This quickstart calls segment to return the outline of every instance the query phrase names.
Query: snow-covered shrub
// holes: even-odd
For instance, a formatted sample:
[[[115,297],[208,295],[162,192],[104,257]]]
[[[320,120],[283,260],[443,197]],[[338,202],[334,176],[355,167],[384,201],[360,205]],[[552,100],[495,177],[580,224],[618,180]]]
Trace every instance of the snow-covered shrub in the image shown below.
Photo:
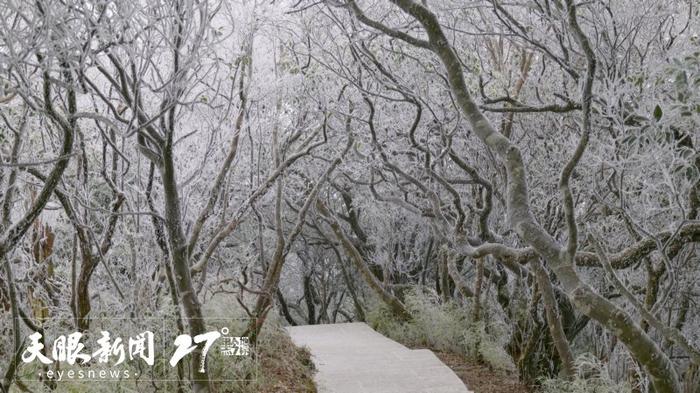
[[[540,388],[542,393],[632,393],[631,387],[625,383],[617,383],[611,379],[607,366],[591,355],[585,354],[578,357],[576,361],[577,377],[572,381],[568,381],[556,378],[543,380]]]
[[[375,329],[385,335],[408,346],[415,347],[426,347],[436,350],[460,354],[476,360],[483,361],[493,368],[501,370],[514,370],[513,361],[504,349],[503,335],[499,333],[502,329],[492,328],[483,322],[474,323],[470,318],[471,313],[469,305],[461,305],[454,302],[441,302],[439,297],[433,292],[418,288],[413,288],[406,293],[405,304],[412,316],[412,320],[405,322],[396,320],[388,309],[381,303],[376,303],[367,314],[367,321]]]

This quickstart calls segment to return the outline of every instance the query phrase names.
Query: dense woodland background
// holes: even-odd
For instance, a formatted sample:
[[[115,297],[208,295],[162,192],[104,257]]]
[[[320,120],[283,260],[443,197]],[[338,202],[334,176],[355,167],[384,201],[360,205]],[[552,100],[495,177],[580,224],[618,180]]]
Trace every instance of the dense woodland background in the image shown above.
[[[208,317],[251,320],[236,332],[261,343],[259,356],[291,356],[279,325],[365,321],[398,341],[458,353],[519,377],[524,384],[546,391],[700,393],[700,259],[696,246],[700,239],[700,44],[695,0],[474,0],[263,0],[0,0],[0,254],[3,266],[0,278],[2,390],[22,391],[169,390],[149,380],[84,388],[26,380],[36,370],[18,360],[27,334],[62,321],[71,329],[89,332],[96,317],[167,318],[178,332],[206,332]],[[180,367],[177,391],[263,391],[261,385],[224,386],[210,381],[212,375]]]

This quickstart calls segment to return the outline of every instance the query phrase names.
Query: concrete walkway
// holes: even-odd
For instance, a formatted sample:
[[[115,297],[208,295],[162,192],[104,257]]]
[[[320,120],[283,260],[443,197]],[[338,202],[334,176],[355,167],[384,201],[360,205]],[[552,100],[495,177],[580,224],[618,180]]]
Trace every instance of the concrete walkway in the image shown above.
[[[378,333],[363,323],[348,323],[289,327],[287,329],[294,343],[299,346],[305,346],[309,348],[318,371],[315,378],[319,393],[471,393],[452,370],[446,366],[428,349],[412,350]]]

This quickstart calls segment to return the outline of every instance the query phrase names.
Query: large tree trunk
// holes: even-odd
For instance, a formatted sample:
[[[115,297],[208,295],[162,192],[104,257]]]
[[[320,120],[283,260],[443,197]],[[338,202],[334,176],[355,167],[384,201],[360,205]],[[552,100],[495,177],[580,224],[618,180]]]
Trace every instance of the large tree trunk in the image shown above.
[[[457,258],[449,254],[447,261],[447,269],[450,276],[454,282],[457,288],[461,295],[465,298],[471,298],[475,296],[475,293],[470,289],[463,276],[462,276],[456,263]]]
[[[168,235],[172,268],[174,273],[174,279],[179,298],[191,337],[205,333],[205,325],[200,304],[193,286],[190,270],[187,242],[182,228],[180,202],[175,171],[172,158],[172,152],[170,148],[165,148],[163,152],[163,165],[160,169],[164,193],[165,215],[165,228]],[[209,379],[205,364],[202,369],[203,356],[201,346],[197,346],[192,353],[191,367],[193,386],[193,392],[197,393],[204,392],[209,392]]]
[[[89,327],[89,314],[91,310],[89,287],[90,280],[97,266],[97,261],[90,253],[90,248],[86,249],[81,243],[81,248],[82,262],[75,289],[74,312],[76,326],[79,331],[87,331]]]
[[[534,267],[537,280],[542,296],[548,327],[554,344],[556,348],[562,364],[562,370],[565,377],[570,380],[574,378],[575,374],[575,369],[574,358],[562,325],[551,281],[547,272],[539,259],[536,259],[532,262]]]

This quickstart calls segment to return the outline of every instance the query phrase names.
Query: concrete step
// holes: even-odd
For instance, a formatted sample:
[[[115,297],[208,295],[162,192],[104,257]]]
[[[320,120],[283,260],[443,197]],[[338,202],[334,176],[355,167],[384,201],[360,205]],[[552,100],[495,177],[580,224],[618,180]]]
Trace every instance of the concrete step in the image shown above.
[[[452,370],[443,364],[431,351],[426,349],[412,350],[378,333],[363,323],[347,323],[345,324],[334,324],[288,327],[288,331],[295,345],[308,347],[318,371],[315,377],[319,393],[471,393]]]

